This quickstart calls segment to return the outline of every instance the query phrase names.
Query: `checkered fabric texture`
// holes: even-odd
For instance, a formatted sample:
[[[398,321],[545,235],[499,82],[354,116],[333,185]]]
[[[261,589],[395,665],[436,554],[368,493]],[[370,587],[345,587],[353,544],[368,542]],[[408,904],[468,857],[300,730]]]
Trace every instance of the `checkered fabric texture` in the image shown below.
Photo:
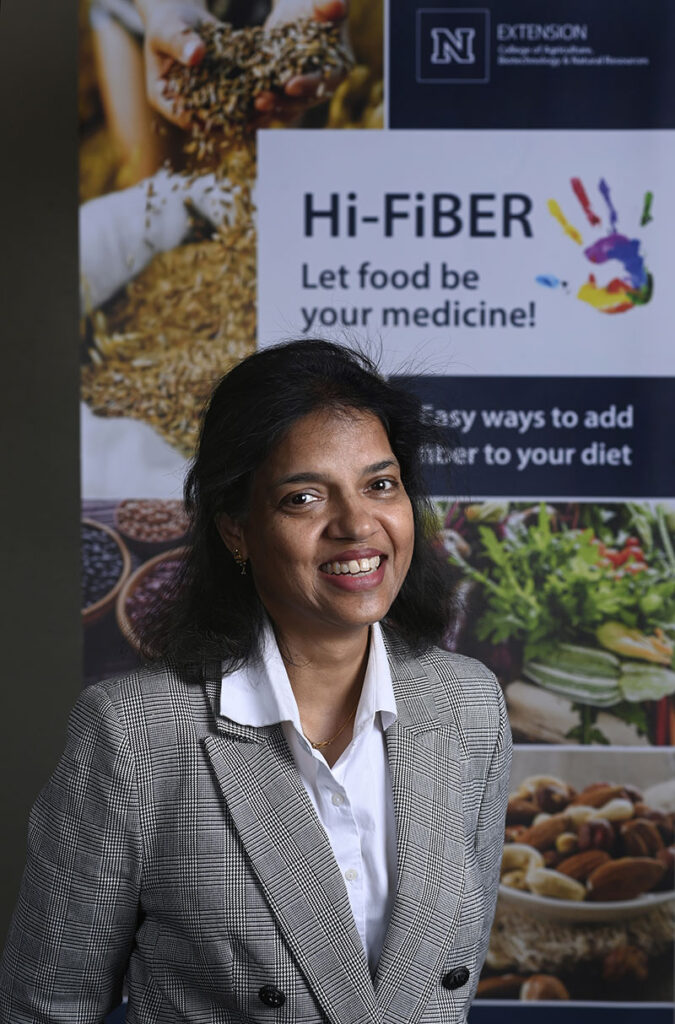
[[[391,637],[387,641],[399,719],[386,732],[397,825],[398,890],[377,973],[373,979],[351,913],[345,885],[279,727],[255,728],[238,725],[219,715],[220,669],[212,665],[201,682],[189,682],[167,665],[86,688],[72,712],[66,752],[31,813],[28,862],[0,973],[0,1022],[12,1024],[99,1024],[120,999],[125,978],[129,993],[128,1024],[320,1024],[461,1024],[465,1022],[486,951],[497,891],[510,759],[510,734],[501,692],[493,676],[478,662],[435,649],[416,659]],[[442,984],[454,970],[455,988]]]

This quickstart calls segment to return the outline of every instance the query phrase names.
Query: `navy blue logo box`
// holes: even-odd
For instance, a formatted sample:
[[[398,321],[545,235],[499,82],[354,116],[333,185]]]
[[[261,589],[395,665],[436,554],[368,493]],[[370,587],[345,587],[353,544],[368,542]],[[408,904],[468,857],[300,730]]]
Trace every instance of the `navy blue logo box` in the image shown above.
[[[390,128],[571,129],[626,129],[675,128],[675,3],[668,0],[559,0],[554,5],[537,0],[464,0],[454,8],[444,0],[397,0],[389,3],[389,124]]]

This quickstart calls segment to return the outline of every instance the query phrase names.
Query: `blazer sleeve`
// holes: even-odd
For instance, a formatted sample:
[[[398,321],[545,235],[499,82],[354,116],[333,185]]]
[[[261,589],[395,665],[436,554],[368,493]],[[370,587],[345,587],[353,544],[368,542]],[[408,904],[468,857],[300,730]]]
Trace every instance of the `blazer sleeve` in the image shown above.
[[[98,1024],[121,999],[122,984],[136,928],[141,875],[141,852],[136,774],[128,739],[107,692],[99,686],[85,688],[70,717],[66,749],[55,772],[38,799],[30,815],[27,864],[0,971],[0,1023],[5,1024]]]
[[[511,732],[503,693],[496,679],[492,677],[496,695],[495,699],[499,714],[499,721],[496,742],[493,749],[479,811],[475,840],[476,855],[483,881],[485,897],[485,913],[477,953],[477,970],[473,977],[470,1001],[474,997],[479,978],[479,973],[486,956],[497,900],[504,835],[504,829],[509,786],[512,750]]]

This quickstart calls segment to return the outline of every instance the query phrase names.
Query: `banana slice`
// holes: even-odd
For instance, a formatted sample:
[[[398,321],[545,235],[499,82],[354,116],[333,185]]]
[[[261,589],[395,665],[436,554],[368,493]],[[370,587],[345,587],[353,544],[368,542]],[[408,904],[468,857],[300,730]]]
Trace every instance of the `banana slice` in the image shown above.
[[[521,868],[505,872],[501,877],[501,883],[510,888],[517,889],[523,891],[529,891],[529,885],[527,879],[527,874],[525,870]]]
[[[515,796],[524,797],[534,794],[538,788],[548,786],[559,787],[566,791],[569,787],[566,783],[557,777],[545,775],[534,775],[525,778],[520,784]]]
[[[530,891],[539,895],[571,901],[583,901],[586,894],[586,888],[579,882],[554,870],[541,867],[537,867],[527,873],[527,881]]]
[[[571,819],[576,829],[589,818],[598,816],[598,810],[586,805],[578,804],[580,805],[568,805],[565,809],[565,815]]]
[[[544,863],[541,853],[533,847],[525,844],[512,843],[504,846],[502,858],[502,872],[505,873],[516,870],[521,870],[527,873],[534,868],[542,867]]]
[[[614,798],[601,807],[596,810],[595,817],[604,818],[609,821],[622,821],[627,820],[633,817],[635,813],[634,806],[630,800],[621,798]]]

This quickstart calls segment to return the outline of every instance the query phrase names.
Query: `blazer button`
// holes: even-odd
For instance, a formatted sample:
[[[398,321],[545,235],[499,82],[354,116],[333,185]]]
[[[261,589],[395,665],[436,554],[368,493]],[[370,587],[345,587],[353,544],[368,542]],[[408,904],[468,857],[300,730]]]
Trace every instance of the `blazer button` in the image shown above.
[[[469,978],[470,972],[464,965],[453,969],[445,974],[442,979],[442,986],[449,990],[454,990],[465,985]]]
[[[271,985],[266,985],[260,988],[258,995],[260,1000],[266,1005],[273,1008],[281,1007],[286,1002],[286,996],[281,990]]]

